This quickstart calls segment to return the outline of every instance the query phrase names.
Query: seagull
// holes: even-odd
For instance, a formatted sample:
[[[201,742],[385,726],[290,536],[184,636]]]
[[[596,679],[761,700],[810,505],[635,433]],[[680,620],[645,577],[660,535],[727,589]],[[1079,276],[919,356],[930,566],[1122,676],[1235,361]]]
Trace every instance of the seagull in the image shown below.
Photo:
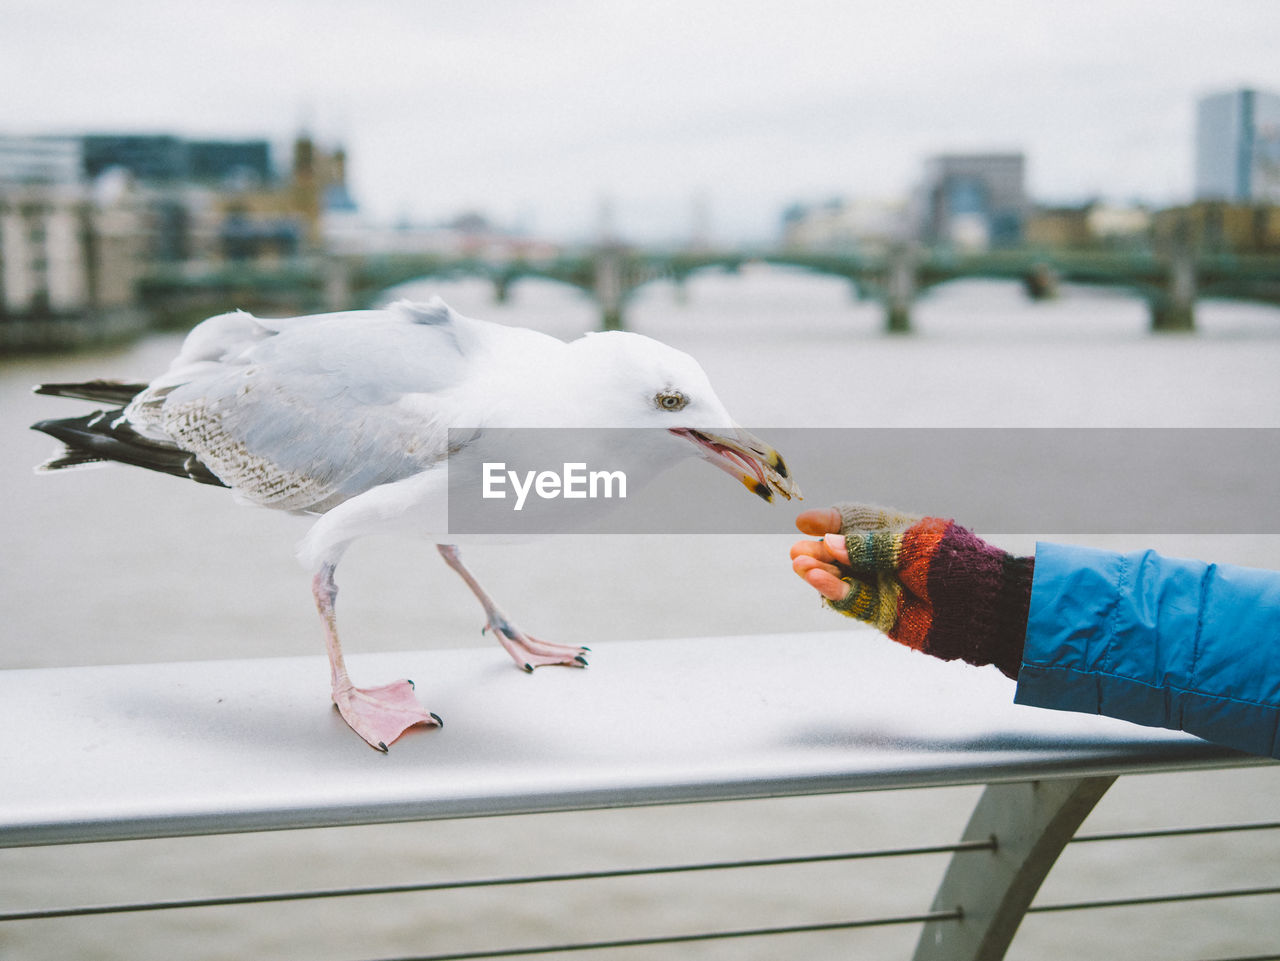
[[[36,393],[87,400],[108,407],[84,416],[42,421],[32,427],[60,440],[65,449],[37,469],[47,471],[117,461],[228,489],[242,503],[318,517],[298,547],[298,558],[312,574],[312,592],[323,626],[334,703],[347,724],[371,746],[383,752],[410,726],[442,726],[441,717],[422,708],[408,679],[374,687],[356,687],[349,678],[337,632],[335,569],[349,545],[363,535],[404,531],[430,538],[483,606],[486,624],[520,669],[551,665],[585,667],[588,649],[544,642],[515,627],[466,567],[447,529],[448,464],[461,457],[501,460],[501,451],[491,449],[506,428],[640,427],[659,430],[604,432],[624,443],[640,438],[646,449],[626,452],[659,469],[695,455],[726,471],[764,500],[801,496],[780,454],[733,422],[697,361],[681,351],[634,332],[597,332],[566,342],[537,331],[463,317],[437,297],[426,302],[398,301],[386,307],[267,320],[239,310],[214,316],[193,327],[167,371],[148,383],[107,380],[39,385]]]

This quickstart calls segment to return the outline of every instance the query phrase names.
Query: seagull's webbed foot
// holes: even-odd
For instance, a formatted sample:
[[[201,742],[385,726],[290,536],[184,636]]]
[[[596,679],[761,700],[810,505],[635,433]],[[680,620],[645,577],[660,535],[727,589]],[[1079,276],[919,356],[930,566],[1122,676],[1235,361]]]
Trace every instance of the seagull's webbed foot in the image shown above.
[[[525,634],[494,609],[489,612],[489,619],[483,631],[491,631],[518,666],[530,673],[538,666],[559,665],[584,668],[589,665],[585,657],[590,648],[549,643]]]
[[[374,688],[356,688],[349,679],[337,632],[335,606],[337,588],[333,578],[334,563],[325,563],[313,578],[313,595],[322,618],[331,672],[332,700],[347,724],[371,746],[385,753],[390,745],[407,729],[418,724],[444,726],[438,715],[424,710],[415,698],[413,681],[402,680]]]
[[[402,680],[374,688],[356,688],[347,678],[342,678],[334,685],[333,700],[342,717],[352,729],[374,748],[384,752],[408,728],[418,724],[443,727],[443,723],[438,715],[424,710],[415,698],[413,681]]]
[[[485,631],[492,631],[517,666],[531,673],[537,666],[560,665],[582,668],[587,666],[586,654],[590,651],[586,647],[563,645],[545,642],[527,635],[509,621],[463,563],[456,545],[438,544],[437,548],[444,559],[464,580],[482,605],[486,616]]]

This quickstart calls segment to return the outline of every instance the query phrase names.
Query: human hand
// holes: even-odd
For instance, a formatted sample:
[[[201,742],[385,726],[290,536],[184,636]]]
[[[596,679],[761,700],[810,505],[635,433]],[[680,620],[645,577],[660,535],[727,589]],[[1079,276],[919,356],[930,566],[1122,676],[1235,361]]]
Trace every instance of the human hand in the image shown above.
[[[844,505],[840,507],[805,510],[798,515],[795,522],[798,531],[821,539],[797,541],[791,548],[792,569],[838,610],[843,610],[856,593],[875,583],[870,571],[851,567],[845,534],[846,524],[853,531],[873,532],[877,530],[888,530],[894,523],[900,527],[922,519],[918,516],[866,505]]]
[[[792,546],[790,554],[794,571],[828,601],[841,601],[852,588],[843,578],[849,576],[847,553],[840,533],[842,521],[839,511],[834,508],[804,510],[796,517],[795,526],[802,533],[818,537],[818,540],[800,540]],[[833,535],[830,543],[825,539],[827,534]]]
[[[947,519],[908,514],[864,504],[846,504],[831,508],[804,511],[795,519],[799,531],[822,539],[796,542],[791,549],[792,567],[835,610],[873,625],[899,643],[944,659],[961,658],[973,664],[995,663],[1007,676],[1016,677],[1021,661],[1034,558],[1015,558]]]

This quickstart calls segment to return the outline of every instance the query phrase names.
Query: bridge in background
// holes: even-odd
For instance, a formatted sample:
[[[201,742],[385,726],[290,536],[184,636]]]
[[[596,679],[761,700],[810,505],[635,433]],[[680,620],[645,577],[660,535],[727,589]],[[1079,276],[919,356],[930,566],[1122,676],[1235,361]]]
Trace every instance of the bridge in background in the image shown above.
[[[624,328],[628,301],[644,285],[663,280],[681,285],[694,273],[705,270],[736,270],[749,261],[786,266],[847,279],[860,297],[875,299],[883,305],[886,332],[910,332],[913,304],[922,293],[939,284],[970,278],[999,278],[1021,282],[1032,299],[1053,297],[1062,283],[1096,284],[1130,289],[1149,303],[1152,331],[1193,331],[1196,300],[1203,297],[1251,300],[1280,305],[1280,255],[1198,254],[1188,250],[1165,253],[1014,249],[972,254],[907,245],[879,255],[827,254],[780,251],[657,251],[615,246],[601,246],[538,260],[504,260],[424,254],[333,255],[286,262],[274,267],[231,265],[201,270],[171,268],[154,271],[142,282],[140,294],[145,304],[167,315],[197,317],[230,304],[280,304],[288,309],[347,309],[371,305],[389,289],[414,280],[479,276],[492,282],[496,301],[505,302],[513,285],[524,278],[541,278],[581,289],[599,305],[601,329]]]

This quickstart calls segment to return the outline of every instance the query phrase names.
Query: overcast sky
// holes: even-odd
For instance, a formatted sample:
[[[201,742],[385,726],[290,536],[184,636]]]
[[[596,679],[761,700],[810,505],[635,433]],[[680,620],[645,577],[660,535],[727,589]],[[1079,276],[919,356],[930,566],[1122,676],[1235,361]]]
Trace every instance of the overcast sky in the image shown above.
[[[590,236],[608,197],[619,233],[638,239],[676,239],[689,235],[699,197],[716,240],[772,237],[787,203],[836,197],[887,198],[906,194],[931,153],[1017,149],[1027,153],[1029,190],[1039,201],[1073,201],[1096,195],[1164,202],[1184,200],[1191,190],[1194,101],[1205,92],[1242,86],[1280,90],[1280,0],[983,0],[979,2],[816,0],[634,0],[219,0],[213,3],[0,0],[0,131],[13,133],[148,132],[286,141],[304,125],[326,144],[343,143],[350,153],[351,190],[367,215],[440,220],[470,208],[547,235]]]

